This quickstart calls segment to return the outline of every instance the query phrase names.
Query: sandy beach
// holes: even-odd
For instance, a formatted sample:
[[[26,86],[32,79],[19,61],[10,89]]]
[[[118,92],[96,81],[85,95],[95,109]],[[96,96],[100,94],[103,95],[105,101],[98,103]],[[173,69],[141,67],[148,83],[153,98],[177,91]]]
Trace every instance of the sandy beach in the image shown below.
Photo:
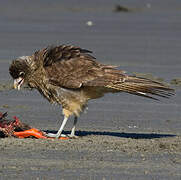
[[[63,118],[60,105],[52,105],[35,90],[23,89],[19,91],[12,89],[13,81],[9,74],[8,69],[12,59],[24,55],[30,55],[35,51],[49,45],[66,44],[73,44],[91,50],[99,62],[118,66],[129,74],[138,74],[144,76],[163,80],[168,83],[172,82],[171,87],[176,90],[176,95],[168,99],[162,99],[156,101],[123,93],[113,95],[109,94],[101,99],[90,101],[88,105],[88,111],[82,114],[78,122],[76,135],[81,136],[77,139],[59,140],[0,138],[0,179],[5,180],[13,179],[52,180],[57,179],[68,180],[72,179],[89,180],[115,180],[119,179],[128,180],[181,180],[181,87],[179,83],[181,76],[180,70],[181,66],[180,54],[181,30],[180,18],[181,14],[181,2],[177,0],[166,0],[153,1],[143,0],[111,1],[107,0],[93,1],[74,0],[66,1],[54,1],[44,0],[32,1],[22,0],[16,1],[8,0],[0,2],[0,102],[0,112],[8,112],[9,119],[15,115],[23,122],[42,130],[55,132],[59,127]],[[73,119],[69,119],[64,132],[69,133],[73,123]],[[116,12],[116,4],[125,7],[129,10]]]

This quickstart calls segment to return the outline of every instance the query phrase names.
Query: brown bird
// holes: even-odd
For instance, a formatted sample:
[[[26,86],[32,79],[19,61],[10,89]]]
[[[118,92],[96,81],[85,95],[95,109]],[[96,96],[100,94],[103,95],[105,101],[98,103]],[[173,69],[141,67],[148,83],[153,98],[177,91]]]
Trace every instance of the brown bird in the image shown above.
[[[72,130],[70,136],[75,137],[75,128],[79,115],[86,107],[88,100],[100,98],[106,93],[111,93],[124,92],[148,98],[156,99],[155,96],[168,97],[172,95],[174,90],[163,83],[140,77],[130,76],[126,75],[124,71],[116,69],[116,66],[106,65],[97,62],[94,57],[90,55],[91,51],[74,46],[64,45],[53,47],[48,47],[35,52],[32,56],[22,56],[12,61],[9,71],[14,80],[14,87],[19,90],[22,84],[26,83],[31,88],[36,88],[44,97],[48,99],[50,103],[57,103],[62,105],[64,119],[60,128],[56,134],[47,134],[52,137],[58,137],[63,136],[62,131],[68,119],[71,115],[75,116]]]

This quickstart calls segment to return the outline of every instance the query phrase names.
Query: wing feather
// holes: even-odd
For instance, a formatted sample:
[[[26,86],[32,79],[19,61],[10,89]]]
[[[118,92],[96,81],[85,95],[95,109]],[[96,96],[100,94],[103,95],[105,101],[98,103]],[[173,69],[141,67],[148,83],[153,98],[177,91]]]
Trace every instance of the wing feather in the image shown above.
[[[115,69],[114,70],[115,66],[105,65],[96,62],[94,57],[90,55],[91,51],[77,47],[73,46],[69,46],[61,45],[61,46],[45,48],[39,53],[42,57],[43,61],[43,66],[45,70],[50,83],[57,86],[68,88],[72,88],[76,89],[82,86],[104,86],[112,82],[119,81],[123,81],[125,76],[123,72],[119,70]]]
[[[87,56],[91,56],[86,53],[93,53],[90,51],[85,49],[81,49],[81,48],[69,45],[70,46],[66,45],[62,45],[60,46],[54,47],[52,46],[45,49],[44,48],[45,53],[44,54],[44,58],[43,63],[44,67],[49,66],[50,66],[54,63],[64,60],[70,60],[70,59],[79,57],[83,54]]]
[[[56,47],[49,47],[39,51],[34,54],[34,59],[43,67],[46,77],[50,83],[56,86],[72,89],[78,89],[85,86],[92,87],[103,87],[112,92],[112,90],[119,91],[127,92],[128,93],[155,99],[154,95],[165,97],[169,97],[174,94],[174,90],[170,88],[163,83],[144,78],[131,76],[126,75],[123,71],[116,69],[115,66],[106,65],[96,62],[94,57],[90,55],[91,51],[84,49],[78,47],[72,46],[61,45]]]

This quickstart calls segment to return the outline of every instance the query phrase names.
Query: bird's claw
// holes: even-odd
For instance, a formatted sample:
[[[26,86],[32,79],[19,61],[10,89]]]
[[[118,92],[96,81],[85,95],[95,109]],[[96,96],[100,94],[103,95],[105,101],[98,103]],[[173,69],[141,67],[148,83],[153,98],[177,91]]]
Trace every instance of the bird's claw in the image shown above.
[[[68,137],[66,135],[62,134],[60,135],[52,133],[47,133],[46,136],[49,137],[55,138],[64,137]]]
[[[68,134],[67,137],[74,139],[77,139],[79,137],[75,135]]]
[[[69,134],[65,135],[67,134],[62,134],[60,135],[52,133],[47,133],[46,136],[52,138],[62,138],[60,137],[67,138],[78,138],[78,136]]]

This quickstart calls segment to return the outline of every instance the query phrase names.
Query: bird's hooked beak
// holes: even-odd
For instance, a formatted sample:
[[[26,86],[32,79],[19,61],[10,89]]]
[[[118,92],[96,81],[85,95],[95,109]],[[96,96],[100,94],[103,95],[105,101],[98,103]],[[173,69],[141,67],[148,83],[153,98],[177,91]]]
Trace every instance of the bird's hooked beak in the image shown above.
[[[14,80],[14,89],[16,89],[20,90],[21,87],[24,81],[25,80],[21,77],[20,77]]]

